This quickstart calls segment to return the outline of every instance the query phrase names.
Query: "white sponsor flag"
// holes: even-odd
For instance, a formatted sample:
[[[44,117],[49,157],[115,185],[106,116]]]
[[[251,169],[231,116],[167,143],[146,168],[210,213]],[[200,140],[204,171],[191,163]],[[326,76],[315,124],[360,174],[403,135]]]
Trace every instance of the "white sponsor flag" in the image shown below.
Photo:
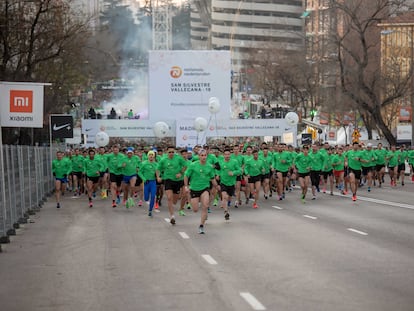
[[[43,126],[44,89],[44,85],[49,85],[49,84],[42,83],[8,82],[0,82],[0,126],[5,127],[19,127],[42,128]]]

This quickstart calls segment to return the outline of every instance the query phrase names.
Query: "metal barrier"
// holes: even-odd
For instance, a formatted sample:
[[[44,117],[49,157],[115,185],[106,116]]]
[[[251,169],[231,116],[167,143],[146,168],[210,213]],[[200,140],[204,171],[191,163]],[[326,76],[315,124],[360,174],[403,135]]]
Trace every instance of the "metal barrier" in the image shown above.
[[[40,210],[48,195],[51,194],[54,187],[54,182],[52,174],[50,148],[46,147],[22,146],[14,146],[3,145],[3,163],[0,163],[3,167],[4,174],[0,178],[0,243],[10,243],[9,237],[16,234],[16,230],[22,224],[27,223],[31,215]]]

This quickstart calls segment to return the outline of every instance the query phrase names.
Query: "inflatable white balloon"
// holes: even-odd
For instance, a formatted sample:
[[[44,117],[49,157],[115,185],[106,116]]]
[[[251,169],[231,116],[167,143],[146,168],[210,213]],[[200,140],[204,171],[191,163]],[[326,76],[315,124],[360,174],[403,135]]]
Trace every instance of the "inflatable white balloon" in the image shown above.
[[[206,130],[208,123],[206,119],[202,117],[197,117],[194,122],[194,128],[197,132],[201,132]]]
[[[294,112],[289,112],[285,115],[285,119],[288,124],[292,126],[294,126],[298,124],[299,120],[299,116]]]
[[[169,131],[169,127],[168,124],[162,121],[155,123],[153,130],[156,137],[161,138],[162,138],[166,137]]]
[[[216,97],[212,97],[209,99],[208,108],[209,112],[212,113],[218,113],[220,109],[220,102],[218,98]]]
[[[95,143],[100,147],[104,147],[108,145],[109,141],[109,136],[106,132],[100,131],[95,136]]]

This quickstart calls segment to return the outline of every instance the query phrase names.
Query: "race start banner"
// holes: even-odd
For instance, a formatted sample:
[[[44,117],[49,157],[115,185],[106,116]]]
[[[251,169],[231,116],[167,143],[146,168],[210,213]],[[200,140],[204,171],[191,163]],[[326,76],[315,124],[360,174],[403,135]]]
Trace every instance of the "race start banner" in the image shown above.
[[[0,126],[5,127],[19,127],[42,128],[43,126],[44,89],[44,85],[49,85],[49,84],[42,83],[10,82],[0,82]]]

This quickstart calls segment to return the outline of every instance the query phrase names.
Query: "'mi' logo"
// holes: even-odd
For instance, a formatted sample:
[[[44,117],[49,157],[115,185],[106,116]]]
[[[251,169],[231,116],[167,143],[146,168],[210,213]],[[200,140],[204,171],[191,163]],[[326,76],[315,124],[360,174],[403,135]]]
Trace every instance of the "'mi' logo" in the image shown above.
[[[10,112],[21,113],[32,113],[33,111],[33,91],[29,90],[10,90]]]

